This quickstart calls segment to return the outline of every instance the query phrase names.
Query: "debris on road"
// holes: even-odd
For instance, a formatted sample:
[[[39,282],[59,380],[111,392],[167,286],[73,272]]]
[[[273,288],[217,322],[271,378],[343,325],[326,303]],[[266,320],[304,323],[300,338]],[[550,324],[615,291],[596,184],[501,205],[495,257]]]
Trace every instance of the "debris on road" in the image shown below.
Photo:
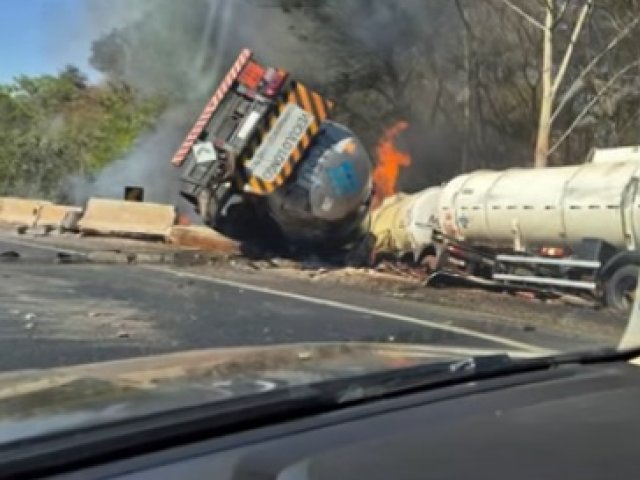
[[[117,251],[96,251],[87,253],[87,261],[92,263],[126,265],[134,263],[136,256],[132,253]]]
[[[239,255],[241,252],[241,247],[240,243],[225,236],[208,227],[196,225],[184,226],[177,225],[170,228],[167,237],[168,243],[182,247],[187,247],[205,251],[214,251],[229,254]]]
[[[59,264],[64,264],[81,263],[87,261],[87,256],[83,254],[70,253],[62,252],[57,252],[54,261]]]
[[[376,265],[375,270],[376,272],[393,274],[401,277],[412,278],[420,282],[424,282],[428,274],[427,270],[425,268],[415,267],[408,263],[384,261]]]
[[[9,251],[1,252],[0,255],[0,262],[8,262],[15,261],[19,259],[20,259],[20,254],[15,251],[11,250]]]
[[[129,332],[124,330],[119,330],[117,333],[117,337],[123,339],[127,339],[131,336]]]
[[[76,211],[68,211],[65,215],[60,225],[60,230],[64,232],[78,232],[79,228],[78,224],[84,213],[84,209],[80,209]]]
[[[445,184],[411,194],[396,192],[402,168],[412,165],[412,157],[398,147],[397,139],[410,125],[400,120],[385,131],[377,145],[378,160],[375,170],[363,145],[351,130],[329,119],[335,103],[296,80],[286,71],[259,65],[250,49],[242,51],[190,130],[170,162],[180,171],[180,193],[203,222],[199,225],[176,205],[145,202],[144,188],[124,186],[124,200],[91,198],[84,207],[58,205],[39,199],[0,198],[0,223],[13,225],[34,237],[73,232],[79,235],[149,240],[164,245],[167,249],[87,248],[85,253],[58,255],[58,263],[89,262],[129,265],[140,264],[204,265],[227,260],[232,267],[255,271],[265,268],[293,271],[315,281],[333,277],[373,283],[390,280],[404,285],[482,288],[521,297],[523,301],[559,301],[587,306],[599,300],[603,289],[608,305],[624,304],[629,292],[619,291],[639,275],[623,269],[637,264],[634,226],[640,219],[633,207],[630,184],[640,171],[632,149],[599,150],[581,166],[462,173]],[[544,185],[551,194],[543,195],[529,185]],[[20,258],[8,252],[0,255],[1,262]],[[365,268],[344,268],[347,264]]]

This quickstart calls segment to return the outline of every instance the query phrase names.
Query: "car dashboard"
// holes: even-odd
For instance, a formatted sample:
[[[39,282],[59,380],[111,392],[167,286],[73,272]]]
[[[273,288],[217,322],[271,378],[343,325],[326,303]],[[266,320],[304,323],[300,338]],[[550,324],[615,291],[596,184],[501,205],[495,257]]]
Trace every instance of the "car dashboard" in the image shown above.
[[[636,367],[625,363],[611,363],[602,365],[580,366],[574,365],[428,390],[358,405],[296,420],[243,431],[138,457],[119,459],[87,469],[66,473],[58,478],[116,478],[129,480],[162,478],[239,480],[274,479],[298,480],[351,479],[497,479],[508,478],[553,480],[558,479],[634,478],[638,476],[638,439],[640,435],[640,412],[636,406],[640,394],[640,377]]]

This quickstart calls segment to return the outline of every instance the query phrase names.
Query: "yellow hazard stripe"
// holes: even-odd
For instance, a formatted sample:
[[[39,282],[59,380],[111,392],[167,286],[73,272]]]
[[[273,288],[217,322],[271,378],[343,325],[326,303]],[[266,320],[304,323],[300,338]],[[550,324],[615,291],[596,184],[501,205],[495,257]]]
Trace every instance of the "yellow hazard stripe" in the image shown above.
[[[299,102],[303,109],[312,114],[314,118],[309,128],[309,132],[313,135],[317,134],[319,130],[319,121],[318,116],[313,107],[312,104],[309,91],[301,84],[297,84],[296,91]]]
[[[298,103],[295,91],[293,90],[291,90],[288,95],[287,100],[288,104],[289,103],[297,104]]]
[[[313,91],[312,95],[316,111],[320,122],[326,120],[327,116],[327,111],[325,105],[324,99],[320,95]]]
[[[288,162],[285,163],[282,173],[284,176],[284,177],[288,178],[291,174],[293,169],[293,167],[292,163],[288,161]],[[296,162],[299,161],[294,159],[295,163]]]
[[[257,178],[255,177],[251,177],[248,182],[249,182],[249,185],[252,191],[256,193],[260,193],[261,189]]]

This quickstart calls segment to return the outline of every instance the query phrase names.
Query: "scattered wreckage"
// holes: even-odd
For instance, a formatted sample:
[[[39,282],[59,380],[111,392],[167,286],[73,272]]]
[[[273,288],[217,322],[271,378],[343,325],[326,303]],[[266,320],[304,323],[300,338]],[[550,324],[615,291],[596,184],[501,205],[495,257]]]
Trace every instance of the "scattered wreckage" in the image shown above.
[[[336,104],[291,76],[288,71],[259,64],[251,51],[244,49],[224,77],[171,160],[181,173],[180,193],[200,216],[201,223],[229,238],[249,244],[258,237],[261,245],[287,246],[283,250],[316,251],[342,255],[369,246],[368,228],[372,193],[372,162],[364,146],[348,128],[329,119]],[[140,202],[144,195],[137,187],[126,187],[125,201],[92,198],[82,213],[75,211],[78,225],[65,225],[70,230],[76,229],[82,233],[121,234],[169,239],[184,245],[197,247],[210,242],[205,229],[193,227],[180,229],[175,226],[188,212],[176,214],[174,206]],[[2,220],[45,228],[61,226],[67,210],[77,207],[54,206],[38,200],[21,206],[18,199],[6,199]],[[49,221],[43,223],[43,217],[54,208],[58,211]],[[19,211],[13,218],[8,212]]]
[[[583,165],[537,169],[511,169],[503,171],[478,171],[457,176],[442,187],[431,188],[410,196],[401,195],[388,198],[373,216],[372,232],[377,239],[377,253],[394,253],[398,259],[409,254],[412,261],[420,262],[427,257],[432,271],[431,282],[451,278],[484,287],[522,289],[546,293],[588,294],[615,309],[626,310],[631,307],[636,288],[640,263],[640,192],[637,185],[640,174],[640,147],[595,150]]]
[[[397,194],[384,199],[376,194],[377,177],[385,179],[385,196],[394,189],[400,167],[410,165],[411,159],[392,148],[394,137],[408,127],[403,121],[388,131],[378,156],[387,151],[391,158],[381,158],[375,171],[365,148],[349,129],[328,119],[335,104],[280,69],[260,65],[249,50],[244,50],[227,73],[171,161],[181,172],[180,193],[200,216],[201,224],[193,225],[187,212],[178,212],[175,206],[144,202],[144,191],[137,187],[125,187],[124,200],[91,198],[83,208],[30,199],[0,198],[0,222],[35,232],[63,231],[89,235],[104,235],[152,239],[194,251],[218,251],[237,256],[247,252],[246,246],[258,239],[265,247],[262,252],[302,252],[308,256],[340,258],[344,264],[352,262],[431,285],[451,282],[498,290],[527,291],[537,295],[587,295],[621,311],[631,305],[638,277],[640,230],[640,148],[596,149],[586,163],[577,166],[473,172],[458,176],[445,184],[412,194]],[[287,245],[278,251],[269,248],[274,244]]]
[[[198,212],[204,224],[232,237],[253,239],[259,230],[262,241],[273,238],[282,243],[303,248],[349,250],[366,240],[369,210],[372,193],[372,162],[360,141],[348,128],[329,119],[335,104],[293,77],[286,70],[260,65],[249,50],[243,50],[216,90],[172,159],[172,164],[181,171],[180,193]]]

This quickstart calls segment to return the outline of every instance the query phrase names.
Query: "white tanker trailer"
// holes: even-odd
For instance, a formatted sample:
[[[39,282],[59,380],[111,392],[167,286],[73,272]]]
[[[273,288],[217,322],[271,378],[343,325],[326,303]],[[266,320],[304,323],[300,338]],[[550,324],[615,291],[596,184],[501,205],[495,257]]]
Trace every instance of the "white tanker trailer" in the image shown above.
[[[589,292],[616,309],[627,309],[636,287],[640,260],[640,147],[595,150],[586,163],[576,166],[535,169],[511,169],[503,171],[478,171],[456,177],[445,185],[438,196],[435,216],[433,206],[418,212],[420,219],[416,219],[416,209],[406,205],[398,211],[400,216],[407,217],[397,237],[421,238],[420,244],[414,242],[409,249],[415,253],[430,250],[437,253],[436,272],[446,272],[451,270],[500,285],[535,287],[539,289]],[[423,240],[432,231],[431,242]],[[422,198],[421,194],[415,194],[416,203]],[[435,198],[431,189],[425,196]]]

